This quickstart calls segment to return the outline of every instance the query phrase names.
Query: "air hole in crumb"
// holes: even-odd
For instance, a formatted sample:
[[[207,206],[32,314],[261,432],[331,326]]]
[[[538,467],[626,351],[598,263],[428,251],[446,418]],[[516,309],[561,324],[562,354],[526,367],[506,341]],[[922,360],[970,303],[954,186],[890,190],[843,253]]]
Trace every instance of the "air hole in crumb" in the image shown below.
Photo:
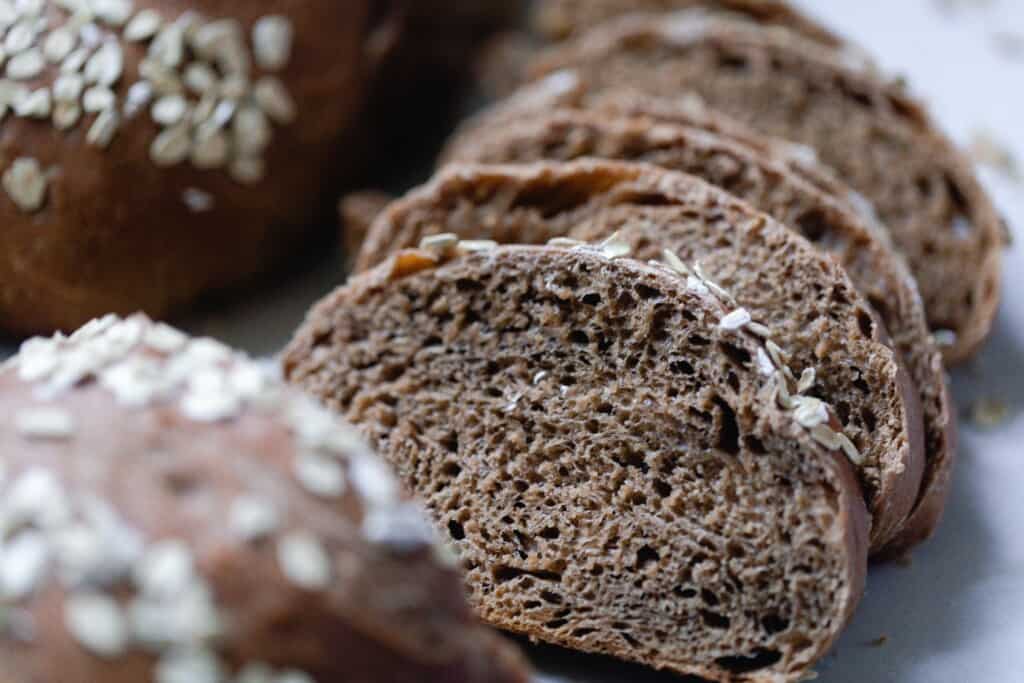
[[[718,56],[718,64],[721,68],[734,71],[745,71],[749,66],[749,62],[747,58],[743,56],[734,54],[723,54]]]
[[[570,333],[569,338],[571,342],[576,344],[585,345],[589,343],[589,338],[586,333],[580,330],[575,330]]]
[[[746,367],[752,360],[750,353],[745,350],[727,342],[719,342],[719,348],[730,361],[742,369]]]
[[[721,418],[720,422],[717,445],[719,449],[730,455],[738,455],[739,451],[739,428],[735,412],[728,403],[719,397],[715,397],[714,402],[719,408]]]
[[[699,335],[694,334],[689,336],[688,340],[691,345],[696,346],[708,346],[711,342],[706,338]]]
[[[773,635],[785,631],[789,626],[789,621],[776,614],[770,614],[762,617],[761,621],[762,627],[766,633]]]
[[[658,479],[653,482],[653,487],[658,495],[664,498],[666,498],[670,496],[672,492],[672,487],[668,484],[662,480]]]
[[[728,629],[731,624],[731,620],[723,615],[709,610],[699,610],[703,623],[710,628],[719,629]]]
[[[623,291],[619,296],[616,303],[618,307],[628,310],[632,310],[636,303],[634,298],[627,292]]]
[[[657,299],[662,297],[662,292],[654,288],[641,284],[637,284],[635,288],[636,292],[642,299],[647,300]]]
[[[478,291],[484,288],[483,284],[476,280],[465,278],[456,279],[456,289],[461,292],[465,292]]]
[[[634,492],[631,497],[631,501],[634,506],[641,506],[646,505],[647,501],[646,495],[641,492]]]
[[[523,604],[523,610],[531,610],[536,609],[542,606],[542,604],[540,601],[533,600],[529,601],[525,601]]]
[[[857,379],[853,381],[853,386],[860,390],[861,392],[866,394],[870,393],[870,388],[866,380],[862,376]]]
[[[867,338],[873,338],[875,331],[875,323],[871,315],[866,311],[860,308],[857,313],[857,320],[859,328],[863,336]]]
[[[729,371],[726,380],[727,384],[732,388],[734,392],[739,393],[741,387],[739,379],[735,372]]]
[[[877,429],[877,419],[873,411],[867,407],[861,409],[861,416],[864,424],[868,431],[873,432]]]
[[[403,365],[389,365],[381,368],[380,375],[380,381],[385,382],[392,382],[400,378],[404,374],[406,367]]]
[[[600,576],[604,573],[604,567],[601,565],[594,565],[590,570],[590,574],[595,577]]]
[[[557,583],[561,582],[562,574],[553,571],[533,570],[527,570],[513,567],[506,565],[499,565],[493,569],[494,580],[498,583],[506,583],[515,579],[526,576],[535,578],[542,581],[552,582]]]
[[[560,532],[557,527],[547,527],[540,532],[541,537],[549,540],[553,540],[559,538]]]
[[[600,295],[596,293],[588,293],[581,298],[582,303],[586,305],[592,306],[596,306],[601,303],[602,299]]]
[[[694,588],[687,588],[683,589],[677,587],[673,590],[677,596],[683,599],[691,599],[697,596],[697,592]]]
[[[564,619],[556,619],[545,623],[544,626],[549,629],[554,630],[560,629],[568,623],[568,620]]]
[[[647,565],[658,562],[660,557],[656,550],[649,546],[645,545],[638,550],[635,569],[639,571],[644,569]]]
[[[967,215],[969,212],[969,205],[965,196],[961,190],[957,181],[948,174],[944,174],[943,178],[949,198],[953,204],[957,213],[961,215]]]
[[[429,336],[423,343],[423,348],[427,348],[442,345],[442,338],[435,336]]]
[[[762,441],[753,435],[744,437],[744,442],[749,451],[757,455],[763,455],[767,454],[767,450]]]
[[[695,369],[692,364],[684,360],[679,360],[671,363],[669,366],[670,371],[675,374],[688,375],[692,375],[695,373]]]
[[[620,632],[619,635],[634,649],[639,647],[640,643],[632,636],[628,633],[624,632]]]
[[[719,605],[719,600],[715,594],[711,591],[707,589],[701,589],[701,597],[704,603],[712,607]]]
[[[463,525],[454,520],[448,521],[448,529],[451,537],[455,540],[463,540],[465,537],[465,533]]]
[[[451,461],[447,461],[442,467],[442,474],[447,477],[455,478],[461,473],[462,469],[458,463]]]
[[[825,215],[820,209],[812,209],[800,215],[796,220],[796,225],[803,235],[809,240],[813,242],[818,242],[822,240],[828,231],[828,227]]]
[[[775,664],[781,660],[781,653],[775,650],[759,648],[750,655],[741,655],[720,657],[715,660],[717,664],[731,672],[737,674],[749,673]]]
[[[563,600],[562,596],[558,594],[551,591],[546,590],[542,590],[540,596],[544,601],[553,604],[562,604]]]
[[[592,628],[579,628],[572,631],[572,636],[579,638],[583,638],[592,633],[596,632],[596,629]]]
[[[521,479],[517,479],[513,484],[514,488],[520,493],[525,493],[529,488],[529,483]]]

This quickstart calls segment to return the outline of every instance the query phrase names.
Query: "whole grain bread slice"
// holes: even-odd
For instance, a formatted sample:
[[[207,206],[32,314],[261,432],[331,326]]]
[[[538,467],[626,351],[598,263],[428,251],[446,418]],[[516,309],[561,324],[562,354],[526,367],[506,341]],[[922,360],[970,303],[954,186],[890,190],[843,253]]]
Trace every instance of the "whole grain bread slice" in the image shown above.
[[[770,329],[771,338],[790,352],[792,369],[814,386],[810,393],[835,405],[844,428],[858,449],[859,473],[873,517],[872,550],[880,550],[901,527],[917,499],[923,468],[921,412],[917,394],[866,302],[840,267],[803,238],[733,196],[694,177],[642,164],[583,161],[522,166],[454,165],[441,172],[433,182],[390,207],[374,225],[360,257],[360,269],[378,264],[396,250],[420,244],[424,237],[447,232],[469,239],[489,239],[504,243],[542,244],[552,238],[574,237],[593,242],[618,233],[638,260],[659,259],[666,250],[686,262],[699,262],[708,277],[734,293],[737,303]]]
[[[764,340],[729,323],[730,310],[704,284],[663,266],[612,258],[621,251],[543,247],[496,247],[434,239],[439,250],[402,252],[370,272],[359,275],[314,308],[284,357],[288,378],[360,425],[432,512],[439,528],[449,535],[466,569],[472,603],[486,622],[536,639],[720,681],[800,681],[832,644],[859,600],[866,563],[866,522],[861,494],[846,456],[817,442],[795,416],[777,404],[781,373],[762,373],[758,358],[771,365]],[[829,432],[839,424],[833,419],[818,426]]]
[[[1004,228],[998,214],[974,174],[969,162],[944,136],[918,102],[900,84],[888,82],[850,51],[832,50],[784,29],[713,17],[706,13],[684,12],[657,17],[628,17],[608,23],[539,57],[530,73],[537,79],[568,68],[577,69],[594,89],[627,85],[655,95],[694,91],[712,106],[765,133],[809,145],[855,189],[870,199],[917,276],[932,328],[947,345],[946,360],[954,363],[968,359],[988,335],[998,305]]]
[[[844,41],[827,27],[781,0],[534,0],[531,13],[531,26],[537,32],[551,39],[561,39],[578,34],[602,22],[625,14],[662,12],[695,9],[727,13],[768,25],[786,27],[809,39],[831,46],[841,46]]]
[[[924,418],[926,467],[913,518],[905,536],[888,552],[899,552],[928,537],[937,525],[948,494],[948,477],[956,454],[955,420],[940,352],[929,331],[921,296],[903,259],[894,250],[883,227],[869,217],[862,217],[848,198],[852,192],[809,160],[795,160],[787,146],[765,141],[755,146],[745,141],[751,134],[740,126],[716,124],[709,129],[703,125],[714,119],[700,106],[677,106],[629,96],[628,92],[590,102],[580,97],[581,107],[593,107],[595,111],[567,106],[551,109],[534,100],[537,108],[520,107],[513,124],[507,110],[499,110],[490,125],[483,116],[474,128],[448,146],[448,160],[481,163],[526,163],[545,160],[566,161],[590,157],[649,163],[692,174],[726,190],[792,228],[839,260],[855,285],[879,315],[918,390]],[[630,116],[619,111],[653,111],[654,116]]]

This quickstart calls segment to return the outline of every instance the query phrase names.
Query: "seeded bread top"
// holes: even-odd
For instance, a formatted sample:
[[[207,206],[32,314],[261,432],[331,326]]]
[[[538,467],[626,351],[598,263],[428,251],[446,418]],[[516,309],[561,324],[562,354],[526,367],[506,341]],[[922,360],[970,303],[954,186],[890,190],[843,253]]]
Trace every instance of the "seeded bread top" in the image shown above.
[[[21,334],[70,330],[99,315],[143,309],[156,316],[190,301],[199,292],[230,286],[265,270],[333,199],[321,196],[327,179],[346,162],[334,149],[358,112],[363,90],[363,44],[370,20],[366,2],[315,3],[293,0],[238,3],[232,0],[33,0],[0,4],[0,21],[7,58],[0,81],[0,105],[7,114],[0,138],[0,219],[5,225],[0,262],[0,327]]]
[[[0,670],[17,680],[106,681],[221,681],[228,680],[320,681],[392,675],[392,670],[413,677],[429,671],[477,681],[470,672],[501,649],[477,633],[463,602],[450,554],[436,544],[417,507],[403,498],[391,472],[353,432],[310,400],[283,386],[272,370],[207,339],[195,339],[139,316],[124,320],[111,317],[93,322],[70,337],[30,340],[0,374],[0,444],[4,453],[0,590],[4,606]],[[337,661],[333,648],[347,642],[367,657]],[[495,664],[493,675],[511,681],[513,668]],[[397,591],[404,595],[400,603],[386,599]]]
[[[848,50],[831,50],[778,27],[769,29],[747,22],[716,18],[704,13],[678,13],[659,18],[628,17],[609,23],[574,41],[552,49],[537,59],[530,74],[537,79],[568,68],[578,70],[593,89],[628,85],[656,95],[694,91],[712,106],[765,133],[809,145],[844,179],[871,201],[917,276],[933,331],[949,344],[947,359],[954,362],[967,358],[988,335],[999,299],[1001,252],[1005,240],[1002,222],[967,161],[933,123],[925,110],[901,85],[887,82],[861,54]]]
[[[791,353],[796,377],[808,372],[818,397],[836,401],[845,428],[864,457],[859,470],[874,514],[873,545],[876,550],[899,528],[912,507],[920,485],[923,462],[920,407],[915,392],[892,350],[885,345],[885,332],[839,265],[821,254],[804,239],[730,195],[695,178],[645,165],[590,161],[519,166],[451,165],[427,185],[392,205],[376,222],[360,256],[361,269],[379,262],[396,249],[416,245],[426,236],[447,231],[468,239],[491,239],[501,243],[542,244],[554,238],[575,237],[589,242],[603,240],[618,230],[640,260],[660,258],[666,248],[687,262],[699,262],[710,279],[733,291],[740,307],[749,310],[755,322],[767,324],[774,338]]]

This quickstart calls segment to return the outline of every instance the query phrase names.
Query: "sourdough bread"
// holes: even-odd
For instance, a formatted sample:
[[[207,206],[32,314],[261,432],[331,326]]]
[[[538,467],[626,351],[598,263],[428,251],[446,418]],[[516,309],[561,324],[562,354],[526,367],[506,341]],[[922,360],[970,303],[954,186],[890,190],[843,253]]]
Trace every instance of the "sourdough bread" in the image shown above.
[[[938,523],[948,492],[948,477],[955,455],[955,422],[941,355],[930,334],[921,297],[904,261],[894,250],[883,227],[873,219],[861,217],[848,199],[852,192],[807,160],[796,161],[786,146],[765,141],[754,148],[745,141],[750,134],[735,134],[736,125],[703,126],[709,118],[703,110],[634,98],[625,93],[584,103],[595,111],[565,107],[551,109],[520,107],[514,124],[507,110],[499,111],[491,123],[483,116],[462,142],[457,138],[448,149],[448,160],[485,163],[526,163],[543,160],[569,161],[587,156],[655,164],[664,168],[690,173],[726,190],[792,228],[839,260],[855,285],[879,315],[918,391],[924,418],[925,473],[916,505],[921,510],[909,524],[908,537],[891,550],[906,550],[912,542],[928,536]],[[649,116],[627,116],[616,112],[650,110]]]
[[[704,284],[667,268],[615,257],[622,245],[608,244],[603,248],[497,247],[445,237],[429,240],[430,251],[403,251],[376,269],[355,278],[315,307],[284,357],[287,377],[360,425],[431,510],[440,529],[450,536],[466,570],[473,603],[486,622],[536,639],[720,681],[792,681],[801,680],[838,635],[860,595],[866,555],[866,526],[860,493],[845,455],[824,448],[777,402],[781,373],[761,373],[757,358],[771,365],[763,340],[731,324],[732,312]]]
[[[576,69],[591,86],[599,89],[627,85],[657,95],[694,91],[714,107],[765,133],[809,145],[853,187],[870,199],[918,278],[931,327],[948,346],[946,356],[949,363],[963,361],[977,349],[989,333],[999,300],[1003,229],[1001,220],[966,159],[933,124],[923,107],[899,85],[888,83],[851,51],[831,50],[778,27],[767,29],[748,22],[714,18],[705,13],[682,13],[651,18],[629,17],[609,23],[538,58],[530,73],[537,78],[568,68]]]
[[[844,428],[861,453],[859,472],[873,517],[872,550],[879,550],[901,528],[917,497],[923,470],[922,423],[917,395],[893,351],[885,345],[885,332],[840,266],[790,230],[728,194],[691,176],[668,172],[649,165],[588,161],[565,164],[539,164],[531,166],[451,166],[431,183],[391,206],[376,222],[360,256],[360,269],[379,263],[396,250],[418,244],[426,236],[447,231],[469,239],[489,239],[504,243],[542,244],[553,238],[575,237],[590,242],[619,233],[639,260],[660,258],[666,249],[686,262],[700,262],[709,278],[730,290],[755,319],[767,325],[774,340],[789,351],[795,374],[813,376],[813,394],[835,405]]]
[[[138,316],[123,321],[112,317],[93,322],[72,336],[30,340],[0,372],[0,452],[4,453],[1,518],[0,590],[4,618],[0,627],[0,681],[73,683],[387,681],[429,680],[525,683],[528,676],[515,651],[479,626],[468,609],[451,555],[436,540],[418,507],[402,497],[390,469],[347,426],[281,381],[276,372],[208,339],[196,339]]]

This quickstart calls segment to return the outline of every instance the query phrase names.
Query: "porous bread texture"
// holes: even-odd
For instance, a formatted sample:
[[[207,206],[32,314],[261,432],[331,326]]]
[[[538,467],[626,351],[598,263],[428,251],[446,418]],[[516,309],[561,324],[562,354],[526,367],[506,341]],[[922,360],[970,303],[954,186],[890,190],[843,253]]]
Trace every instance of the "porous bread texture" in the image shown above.
[[[904,260],[896,253],[883,228],[870,218],[863,218],[847,199],[852,192],[808,160],[795,161],[786,147],[767,141],[753,147],[745,141],[754,135],[731,124],[713,124],[708,112],[695,103],[677,105],[615,91],[593,101],[578,93],[579,109],[568,105],[552,109],[541,106],[549,98],[525,95],[517,107],[508,105],[478,119],[473,128],[450,143],[446,157],[449,161],[479,163],[526,163],[538,161],[569,161],[587,157],[651,163],[667,169],[690,173],[724,189],[790,227],[838,259],[856,287],[880,317],[916,388],[923,414],[925,471],[913,514],[900,538],[890,543],[887,553],[902,552],[931,535],[937,526],[948,495],[948,480],[956,450],[955,420],[940,351],[931,336],[920,294]]]
[[[552,39],[563,39],[585,31],[605,21],[622,15],[642,12],[657,13],[690,9],[727,13],[760,23],[787,27],[810,39],[832,46],[842,45],[844,41],[818,22],[797,10],[782,0],[533,0],[531,25],[538,32]]]
[[[388,681],[429,680],[526,682],[527,674],[515,651],[478,626],[468,608],[449,552],[437,542],[419,508],[403,497],[390,470],[348,426],[281,381],[278,373],[208,339],[192,339],[172,328],[138,317],[95,321],[72,336],[30,340],[0,372],[0,452],[4,452],[0,502],[0,606],[0,678],[11,681],[248,683],[253,680],[306,681]]]
[[[367,0],[341,2],[201,0],[136,0],[108,3],[83,32],[68,32],[74,2],[14,3],[22,33],[41,19],[48,26],[23,53],[8,52],[7,59],[42,60],[39,74],[7,79],[12,99],[0,139],[0,224],[0,331],[18,335],[71,331],[93,318],[112,312],[128,315],[141,309],[157,318],[187,308],[203,295],[234,289],[264,275],[304,245],[337,200],[336,184],[355,169],[347,140],[364,100],[366,39],[372,27]],[[74,48],[61,62],[60,36]],[[20,90],[30,93],[36,109],[23,104]],[[42,184],[42,197],[35,203],[33,190]]]
[[[969,358],[987,337],[998,305],[1001,282],[1001,253],[1005,240],[1001,219],[975,176],[970,163],[936,127],[922,107],[900,84],[890,84],[852,51],[831,50],[781,28],[766,29],[749,22],[712,18],[707,13],[679,13],[657,17],[624,17],[539,56],[529,73],[535,79],[569,68],[577,70],[595,89],[627,85],[657,95],[694,91],[713,107],[765,133],[811,146],[848,183],[872,202],[917,277],[932,328],[949,346],[945,350],[947,362],[956,363]]]
[[[757,369],[764,341],[724,323],[731,310],[672,270],[627,259],[612,260],[604,250],[541,247],[496,247],[445,259],[436,252],[402,252],[373,271],[360,275],[316,306],[284,356],[287,377],[360,426],[427,505],[457,548],[478,614],[491,624],[544,641],[722,681],[793,681],[801,679],[839,634],[861,592],[866,554],[866,523],[861,495],[844,455],[823,450],[776,402],[778,387]]]
[[[370,268],[398,249],[415,246],[427,235],[450,232],[467,239],[491,239],[501,243],[542,244],[553,238],[570,237],[592,242],[618,233],[638,260],[659,259],[666,248],[687,263],[700,262],[709,277],[730,291],[755,320],[768,326],[775,341],[790,353],[794,374],[815,371],[814,395],[835,405],[844,429],[864,457],[858,469],[872,515],[872,551],[879,551],[900,528],[912,509],[920,487],[924,462],[921,412],[916,393],[893,351],[884,342],[885,332],[840,266],[799,236],[734,197],[694,177],[646,165],[591,160],[518,166],[454,165],[439,173],[434,181],[392,205],[376,222],[360,256],[359,269]]]

